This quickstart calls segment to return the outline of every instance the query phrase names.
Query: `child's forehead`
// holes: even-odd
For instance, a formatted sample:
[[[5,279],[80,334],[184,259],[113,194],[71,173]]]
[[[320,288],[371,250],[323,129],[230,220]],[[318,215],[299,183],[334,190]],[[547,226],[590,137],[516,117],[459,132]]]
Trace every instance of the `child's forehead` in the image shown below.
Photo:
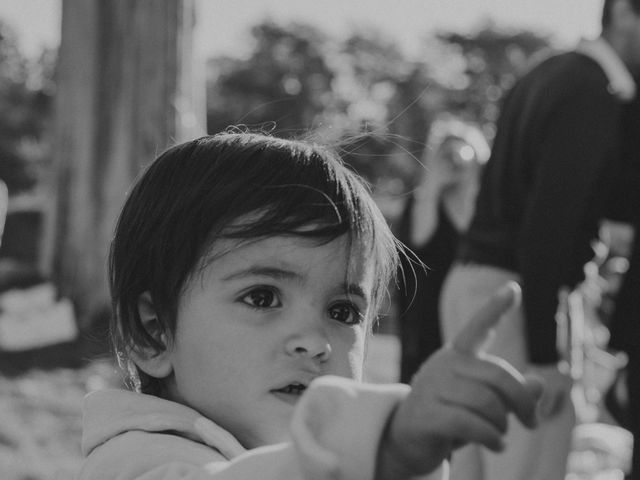
[[[230,268],[245,266],[286,271],[299,272],[300,276],[313,276],[313,269],[333,272],[336,275],[341,275],[346,282],[352,282],[371,284],[373,276],[371,262],[366,261],[367,256],[364,247],[351,241],[350,234],[346,233],[334,238],[318,238],[292,234],[273,235],[255,238],[219,238],[212,241],[209,250],[202,260],[201,267],[205,268],[214,264],[223,264]]]
[[[264,222],[268,223],[270,210],[267,208],[239,216],[217,229],[210,237],[193,274],[197,274],[212,263],[230,256],[235,257],[242,256],[250,249],[253,255],[259,255],[265,260],[267,253],[272,261],[285,261],[297,252],[312,252],[319,249],[327,254],[326,262],[340,265],[346,278],[353,279],[374,277],[374,270],[379,268],[380,259],[375,258],[374,238],[364,235],[345,226],[337,230],[331,230],[332,225],[321,221],[298,224],[294,229],[285,231],[273,230],[265,233]],[[330,233],[326,234],[328,226]],[[261,248],[268,244],[268,248]]]
[[[294,254],[317,250],[324,250],[330,262],[342,262],[345,266],[358,265],[365,263],[366,254],[365,247],[358,242],[352,242],[349,232],[332,238],[318,237],[286,232],[288,233],[274,234],[255,237],[239,238],[221,236],[212,240],[204,259],[208,262],[214,262],[231,254],[242,256],[249,252],[253,255],[276,258],[280,257],[284,262]]]

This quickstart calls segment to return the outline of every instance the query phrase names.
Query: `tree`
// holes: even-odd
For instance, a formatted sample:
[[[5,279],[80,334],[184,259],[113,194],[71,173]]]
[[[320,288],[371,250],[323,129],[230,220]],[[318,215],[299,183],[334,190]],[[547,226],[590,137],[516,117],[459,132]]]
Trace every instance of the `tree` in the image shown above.
[[[445,91],[441,109],[456,113],[475,121],[485,127],[485,132],[492,139],[494,124],[499,113],[499,104],[504,94],[515,82],[518,77],[540,56],[551,49],[549,37],[528,31],[512,31],[501,29],[492,24],[488,23],[477,31],[466,35],[453,32],[440,32],[431,41],[432,52],[437,54],[426,60],[429,73]],[[449,69],[447,78],[435,71],[444,64],[458,67]],[[438,61],[445,56],[449,58],[444,62]]]
[[[143,166],[171,143],[192,138],[203,131],[204,117],[198,110],[205,89],[200,90],[192,45],[192,28],[195,16],[194,0],[125,0],[105,2],[101,0],[65,0],[63,4],[61,45],[57,75],[55,142],[54,210],[50,211],[45,266],[49,268],[62,294],[74,299],[81,324],[86,326],[91,316],[107,307],[106,261],[109,243],[118,213],[128,188]]]
[[[295,136],[311,128],[319,139],[341,146],[345,160],[379,189],[399,194],[413,187],[420,176],[420,161],[430,123],[439,112],[447,111],[480,124],[490,139],[502,96],[535,54],[548,46],[548,39],[530,32],[503,31],[490,24],[468,35],[448,32],[440,33],[426,42],[424,58],[418,61],[407,59],[394,42],[374,30],[356,32],[345,40],[330,39],[311,25],[292,24],[287,26],[264,22],[252,28],[253,50],[247,59],[224,57],[211,60],[209,64],[215,74],[208,78],[208,130],[214,132],[239,123],[273,129],[277,134]]]
[[[328,108],[331,101],[331,85],[333,74],[325,60],[325,37],[312,26],[296,24],[283,27],[268,21],[254,26],[251,30],[254,45],[254,49],[249,58],[244,60],[225,57],[214,59],[210,62],[210,68],[217,74],[208,84],[208,130],[213,133],[223,130],[229,126],[241,124],[275,129],[280,135],[295,136],[314,126],[319,115]]]
[[[52,65],[55,58],[55,52],[47,51],[36,61],[29,60],[19,51],[15,34],[8,24],[0,22],[0,178],[6,182],[11,195],[31,190],[39,180],[43,165],[46,161],[45,135],[50,117],[53,91],[51,87]]]
[[[346,118],[338,122],[346,127],[343,136],[347,143],[342,156],[350,165],[373,184],[375,189],[389,193],[397,193],[402,190],[405,176],[409,174],[406,157],[411,157],[413,151],[419,150],[424,136],[425,112],[421,99],[425,87],[414,81],[416,64],[408,60],[393,41],[378,32],[370,30],[355,33],[344,41],[340,46],[336,64],[338,70],[337,95],[343,105],[342,111]],[[352,133],[363,133],[351,141]]]

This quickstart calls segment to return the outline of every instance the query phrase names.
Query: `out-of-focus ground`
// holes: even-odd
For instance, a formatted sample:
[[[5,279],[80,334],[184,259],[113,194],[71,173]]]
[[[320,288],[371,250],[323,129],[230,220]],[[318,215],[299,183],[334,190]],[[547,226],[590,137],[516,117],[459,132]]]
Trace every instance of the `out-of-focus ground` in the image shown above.
[[[118,377],[109,361],[97,361],[80,368],[33,369],[15,376],[0,375],[0,478],[4,480],[30,480],[71,479],[81,460],[80,446],[81,432],[81,406],[84,395],[91,390],[118,385]]]

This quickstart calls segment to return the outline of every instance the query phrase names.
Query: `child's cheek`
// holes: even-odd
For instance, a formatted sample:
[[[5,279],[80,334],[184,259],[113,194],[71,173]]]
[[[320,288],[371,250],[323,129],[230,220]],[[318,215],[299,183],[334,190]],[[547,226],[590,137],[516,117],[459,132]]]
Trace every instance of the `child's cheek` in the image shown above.
[[[359,381],[363,380],[366,352],[369,336],[363,329],[362,331],[358,330],[357,336],[353,345],[349,352],[349,364],[352,378]]]

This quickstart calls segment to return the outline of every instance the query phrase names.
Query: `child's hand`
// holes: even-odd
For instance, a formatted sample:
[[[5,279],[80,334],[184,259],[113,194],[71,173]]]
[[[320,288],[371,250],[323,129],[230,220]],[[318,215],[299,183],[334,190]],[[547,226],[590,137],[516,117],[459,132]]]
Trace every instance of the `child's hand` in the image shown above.
[[[498,291],[457,336],[452,343],[441,349],[426,362],[413,379],[411,393],[399,406],[391,420],[380,447],[377,479],[405,478],[434,471],[453,450],[471,442],[481,444],[497,452],[503,448],[502,437],[506,431],[508,413],[513,412],[524,425],[531,428],[536,425],[536,404],[542,393],[542,384],[535,378],[526,379],[504,360],[484,354],[480,348],[502,315],[519,299],[520,290],[517,284],[509,284]]]

